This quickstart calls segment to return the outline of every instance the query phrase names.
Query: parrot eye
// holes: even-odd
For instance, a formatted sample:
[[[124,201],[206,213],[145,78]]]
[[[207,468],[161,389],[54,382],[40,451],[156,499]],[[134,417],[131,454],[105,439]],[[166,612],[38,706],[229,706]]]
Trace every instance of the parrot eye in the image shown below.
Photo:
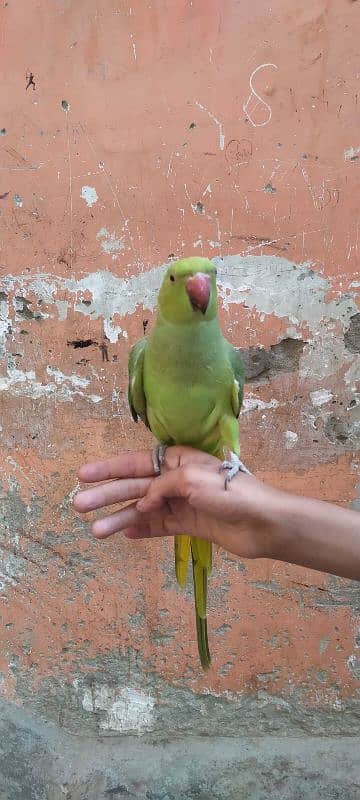
[[[172,274],[170,274],[170,280],[171,282],[175,282],[175,276]]]

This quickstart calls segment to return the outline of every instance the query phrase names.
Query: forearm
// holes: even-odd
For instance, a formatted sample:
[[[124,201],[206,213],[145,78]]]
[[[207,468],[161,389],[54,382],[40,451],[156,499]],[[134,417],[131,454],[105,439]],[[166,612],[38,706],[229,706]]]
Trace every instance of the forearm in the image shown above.
[[[277,507],[271,509],[273,537],[272,550],[272,557],[278,560],[285,561],[343,577],[360,580],[360,516],[358,512],[320,501],[280,493]]]

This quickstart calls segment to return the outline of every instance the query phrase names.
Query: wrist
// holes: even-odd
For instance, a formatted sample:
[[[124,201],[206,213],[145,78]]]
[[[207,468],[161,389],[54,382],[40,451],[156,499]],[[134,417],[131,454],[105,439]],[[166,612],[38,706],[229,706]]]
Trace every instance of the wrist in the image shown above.
[[[258,548],[259,554],[255,557],[262,558],[267,558],[275,560],[286,560],[285,554],[289,547],[293,537],[294,503],[295,497],[279,490],[273,489],[266,486],[264,497],[260,498],[260,502],[258,502],[254,517],[255,526],[259,533],[258,540]]]

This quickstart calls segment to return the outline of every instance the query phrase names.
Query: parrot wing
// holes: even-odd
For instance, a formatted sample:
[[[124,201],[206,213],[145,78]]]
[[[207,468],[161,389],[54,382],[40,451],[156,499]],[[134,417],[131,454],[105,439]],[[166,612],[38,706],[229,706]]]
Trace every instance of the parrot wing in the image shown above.
[[[229,358],[234,374],[234,383],[232,397],[232,406],[235,417],[238,418],[239,416],[243,400],[243,391],[245,379],[245,370],[243,362],[240,355],[240,352],[227,341]]]
[[[129,377],[128,390],[128,400],[132,416],[137,423],[139,416],[147,427],[150,427],[147,417],[146,406],[146,400],[143,383],[144,361],[144,356],[147,342],[145,337],[136,343],[130,350],[128,365],[128,373]]]

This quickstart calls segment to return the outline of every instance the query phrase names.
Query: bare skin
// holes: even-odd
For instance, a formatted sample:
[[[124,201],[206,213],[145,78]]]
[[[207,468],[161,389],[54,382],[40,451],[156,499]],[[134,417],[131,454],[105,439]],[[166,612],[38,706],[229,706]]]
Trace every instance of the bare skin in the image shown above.
[[[129,540],[173,535],[185,531],[191,535],[211,540],[230,552],[244,558],[271,558],[296,564],[344,577],[360,580],[360,514],[333,504],[296,496],[272,488],[252,476],[240,474],[231,481],[227,491],[224,490],[224,476],[219,471],[220,462],[215,458],[199,451],[183,447],[171,447],[166,452],[161,476],[156,476],[151,451],[127,452],[110,459],[83,465],[79,473],[80,481],[100,484],[77,493],[74,499],[74,507],[79,512],[84,513],[123,503],[128,505],[93,522],[92,531],[96,538],[103,539],[121,531]]]

